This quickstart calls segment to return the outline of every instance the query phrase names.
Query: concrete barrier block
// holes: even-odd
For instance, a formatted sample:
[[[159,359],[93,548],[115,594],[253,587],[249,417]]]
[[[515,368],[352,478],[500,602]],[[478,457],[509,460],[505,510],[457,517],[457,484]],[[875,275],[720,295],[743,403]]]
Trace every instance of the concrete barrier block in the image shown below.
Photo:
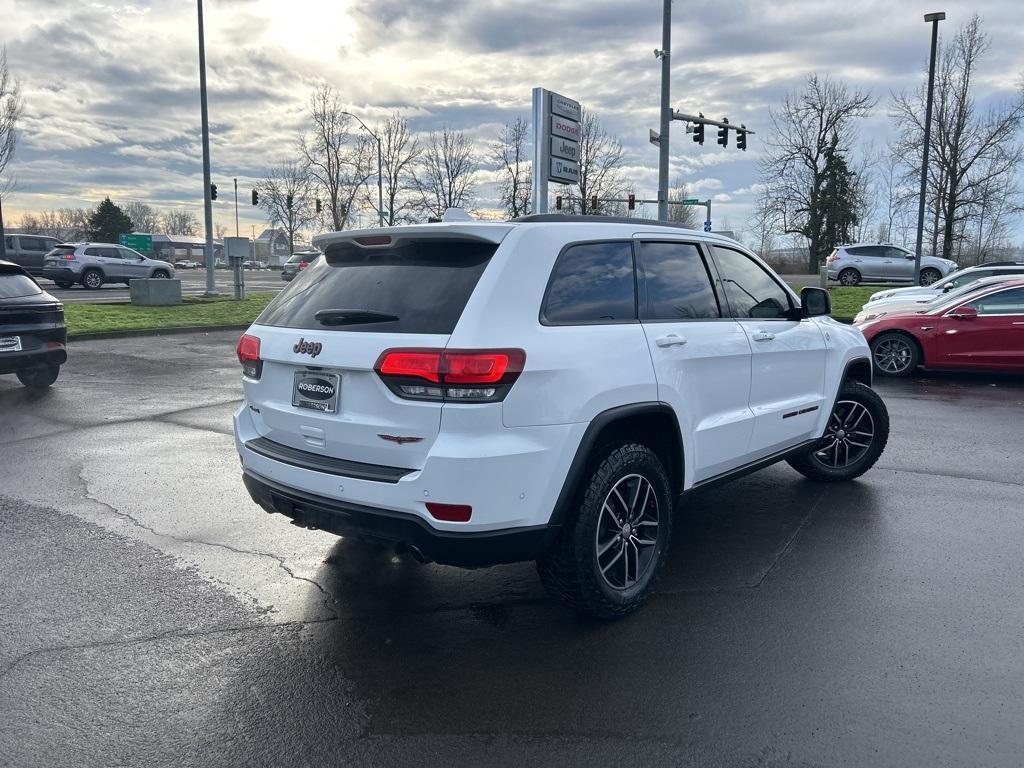
[[[144,306],[180,305],[182,301],[181,280],[177,279],[144,278],[146,279],[131,279],[129,289],[131,303]]]

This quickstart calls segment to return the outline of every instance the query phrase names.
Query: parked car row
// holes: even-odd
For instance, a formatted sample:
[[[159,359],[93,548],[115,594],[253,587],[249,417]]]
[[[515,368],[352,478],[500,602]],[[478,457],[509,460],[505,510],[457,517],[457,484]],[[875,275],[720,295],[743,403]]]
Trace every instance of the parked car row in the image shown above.
[[[1016,271],[966,281],[965,285],[933,297],[910,294],[905,300],[899,295],[868,302],[854,321],[869,343],[876,373],[887,376],[908,376],[919,366],[935,369],[1024,372],[1024,275]]]

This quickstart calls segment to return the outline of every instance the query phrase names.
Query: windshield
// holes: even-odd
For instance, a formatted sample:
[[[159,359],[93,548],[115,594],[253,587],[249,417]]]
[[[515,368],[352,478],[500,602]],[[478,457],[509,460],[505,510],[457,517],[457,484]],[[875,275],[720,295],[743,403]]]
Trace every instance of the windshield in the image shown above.
[[[394,248],[363,248],[350,243],[338,243],[328,247],[324,258],[317,258],[288,285],[257,319],[258,324],[294,328],[329,328],[335,331],[396,333],[451,334],[479,278],[496,248],[493,244],[459,241],[431,241],[405,243]],[[336,310],[326,325],[316,315],[323,310]],[[358,317],[360,322],[340,322],[346,318]]]

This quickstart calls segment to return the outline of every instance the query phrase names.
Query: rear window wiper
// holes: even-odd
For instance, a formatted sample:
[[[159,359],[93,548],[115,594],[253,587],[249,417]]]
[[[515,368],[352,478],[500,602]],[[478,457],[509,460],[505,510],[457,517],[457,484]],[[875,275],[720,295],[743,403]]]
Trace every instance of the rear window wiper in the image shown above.
[[[329,326],[351,324],[399,321],[400,317],[388,313],[362,309],[324,309],[316,312],[314,316],[319,323]]]

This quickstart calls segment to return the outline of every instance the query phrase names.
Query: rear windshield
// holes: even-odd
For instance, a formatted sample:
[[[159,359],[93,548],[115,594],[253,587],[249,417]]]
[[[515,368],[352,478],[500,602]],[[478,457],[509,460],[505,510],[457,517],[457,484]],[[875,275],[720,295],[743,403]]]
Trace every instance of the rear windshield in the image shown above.
[[[24,275],[15,273],[0,273],[0,299],[4,299],[36,295],[43,293],[36,283],[30,278]]]
[[[471,242],[426,241],[409,243],[390,249],[364,248],[348,243],[340,243],[327,247],[324,258],[315,260],[272,301],[257,320],[258,324],[281,327],[361,332],[451,334],[479,278],[496,249],[496,245]],[[318,311],[330,309],[364,313],[358,321],[324,325],[314,317]]]
[[[46,254],[48,256],[62,256],[68,253],[74,252],[76,246],[72,245],[58,245]]]

